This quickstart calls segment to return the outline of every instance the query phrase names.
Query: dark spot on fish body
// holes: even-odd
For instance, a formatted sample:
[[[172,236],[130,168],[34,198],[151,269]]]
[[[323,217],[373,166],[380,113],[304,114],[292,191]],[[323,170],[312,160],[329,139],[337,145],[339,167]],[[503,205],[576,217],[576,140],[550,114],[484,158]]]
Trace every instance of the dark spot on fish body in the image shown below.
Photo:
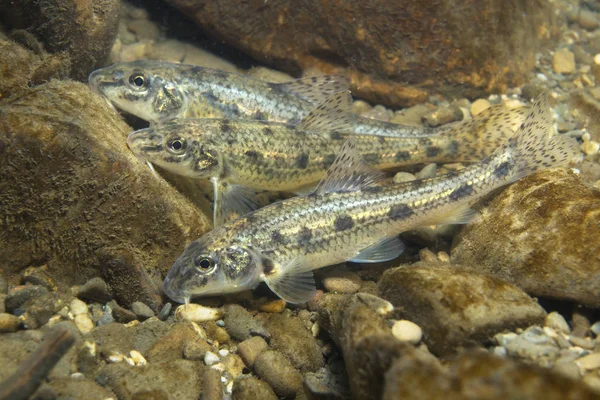
[[[363,188],[362,191],[366,193],[378,193],[382,191],[384,187],[380,186],[369,186]]]
[[[427,138],[423,138],[419,140],[419,145],[424,146],[431,146],[432,144],[431,140]]]
[[[264,114],[259,110],[258,110],[250,117],[257,120],[262,120],[266,119]]]
[[[261,156],[257,151],[251,150],[247,150],[245,153],[246,156],[255,161],[262,157]]]
[[[236,104],[229,104],[229,108],[231,116],[235,118],[237,118],[241,116],[242,114],[238,105]]]
[[[271,128],[267,127],[263,128],[263,131],[262,131],[265,136],[273,136],[273,130]]]
[[[378,136],[378,140],[380,144],[385,144],[386,142],[386,137],[382,136]]]
[[[411,155],[410,152],[406,151],[398,151],[395,155],[395,160],[398,161],[407,161],[411,159]]]
[[[302,246],[308,244],[312,238],[313,234],[311,230],[305,226],[300,230],[298,238],[298,244]]]
[[[367,154],[363,154],[363,160],[368,164],[377,164],[380,159],[380,155],[376,153],[371,153]]]
[[[324,156],[323,165],[327,168],[332,165],[335,160],[336,156],[335,154],[328,154]]]
[[[340,140],[344,139],[343,135],[340,133],[335,131],[330,133],[330,139],[333,140]]]
[[[473,193],[474,191],[472,185],[468,184],[464,184],[456,189],[449,195],[449,199],[453,201],[459,200],[463,198],[467,197]]]
[[[502,178],[506,177],[509,173],[511,169],[511,165],[510,162],[506,161],[500,164],[494,169],[493,174],[498,178]]]
[[[394,221],[405,219],[413,215],[414,214],[414,210],[409,205],[405,204],[398,204],[391,207],[388,213],[388,217]]]
[[[169,157],[164,157],[164,161],[168,162],[169,163],[177,164],[181,163],[184,158],[180,157],[168,156]]]
[[[459,146],[459,142],[455,140],[452,140],[448,148],[449,153],[454,155],[458,153]]]
[[[200,95],[209,102],[214,104],[214,103],[218,102],[218,98],[210,91],[205,91],[207,92],[202,92]]]
[[[441,152],[441,148],[440,148],[436,146],[432,146],[427,148],[426,153],[428,157],[434,157],[438,156]]]
[[[353,218],[349,215],[340,215],[335,219],[334,224],[336,231],[340,232],[343,231],[351,229],[354,227],[354,222]]]
[[[279,231],[273,231],[271,234],[271,240],[276,243],[279,244],[285,244],[286,240],[285,236],[280,233]]]
[[[222,133],[227,133],[231,132],[232,129],[230,124],[229,121],[225,120],[222,120],[220,124],[220,129]]]
[[[306,169],[308,165],[309,158],[307,154],[305,153],[301,153],[296,160],[296,167],[300,169]]]

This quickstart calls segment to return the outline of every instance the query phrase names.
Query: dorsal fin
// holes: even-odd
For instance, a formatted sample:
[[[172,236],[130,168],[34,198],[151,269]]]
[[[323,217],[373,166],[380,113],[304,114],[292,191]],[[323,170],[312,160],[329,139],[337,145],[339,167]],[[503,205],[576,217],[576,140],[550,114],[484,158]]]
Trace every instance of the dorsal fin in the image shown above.
[[[338,192],[355,191],[376,184],[385,176],[382,172],[374,170],[363,163],[362,157],[356,149],[355,139],[349,138],[343,145],[333,163],[320,182],[315,191],[316,195],[331,192]]]
[[[299,131],[305,131],[321,133],[329,133],[333,131],[352,131],[355,117],[351,111],[351,103],[352,99],[349,91],[342,91],[331,96],[320,105],[311,111],[308,115],[294,126]]]
[[[320,76],[309,77],[287,82],[272,84],[275,87],[283,91],[293,94],[315,106],[321,104],[334,94],[343,91],[349,90],[349,80],[345,76],[339,75],[324,75]]]

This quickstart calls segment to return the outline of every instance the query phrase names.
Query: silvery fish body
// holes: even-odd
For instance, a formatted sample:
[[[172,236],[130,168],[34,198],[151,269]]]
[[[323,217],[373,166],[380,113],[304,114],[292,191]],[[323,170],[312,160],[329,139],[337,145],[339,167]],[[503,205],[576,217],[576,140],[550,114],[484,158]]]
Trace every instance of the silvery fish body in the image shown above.
[[[173,265],[164,282],[164,291],[173,300],[187,303],[192,296],[218,295],[253,288],[262,280],[280,297],[291,303],[305,302],[313,296],[315,288],[312,270],[345,261],[374,262],[390,260],[399,255],[404,247],[397,237],[398,233],[423,225],[466,222],[472,214],[470,205],[485,194],[543,168],[566,165],[579,154],[578,146],[572,138],[550,135],[552,117],[546,98],[542,97],[535,104],[517,133],[485,160],[457,172],[438,177],[399,184],[377,184],[378,176],[363,165],[352,139],[348,141],[314,193],[278,202],[220,226],[189,245]]]
[[[312,77],[281,83],[271,83],[245,75],[196,66],[148,60],[120,63],[94,71],[89,77],[90,86],[106,97],[112,104],[125,111],[151,122],[156,122],[176,118],[212,118],[265,120],[290,124],[296,124],[313,109],[335,93],[348,90],[349,84],[346,77],[334,75]],[[348,133],[385,136],[417,136],[435,134],[435,129],[406,126],[355,116]]]

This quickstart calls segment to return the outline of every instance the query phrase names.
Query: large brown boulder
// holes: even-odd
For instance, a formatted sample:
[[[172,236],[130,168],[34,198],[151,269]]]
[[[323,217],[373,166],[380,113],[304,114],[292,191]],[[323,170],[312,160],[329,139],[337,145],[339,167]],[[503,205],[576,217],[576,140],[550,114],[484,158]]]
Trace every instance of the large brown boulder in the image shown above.
[[[423,102],[431,93],[442,93],[452,96],[476,96],[488,91],[499,91],[522,82],[527,72],[533,69],[540,42],[555,30],[551,3],[541,0],[526,1],[512,0],[436,0],[432,1],[410,0],[397,1],[379,0],[368,1],[340,0],[331,1],[309,0],[234,1],[224,2],[201,0],[168,0],[211,34],[244,51],[259,60],[291,73],[298,74],[305,69],[315,67],[326,73],[341,73],[351,77],[353,93],[376,103],[401,106]]]
[[[131,130],[105,101],[81,83],[53,81],[28,90],[0,103],[0,250],[0,268],[14,283],[21,271],[30,266],[47,264],[49,272],[60,286],[81,284],[91,277],[100,275],[110,284],[120,303],[128,305],[137,300],[156,305],[160,302],[158,287],[162,273],[166,272],[187,243],[198,238],[211,226],[204,215],[177,191],[163,180],[154,178],[146,166],[129,151],[126,144],[126,135]]]

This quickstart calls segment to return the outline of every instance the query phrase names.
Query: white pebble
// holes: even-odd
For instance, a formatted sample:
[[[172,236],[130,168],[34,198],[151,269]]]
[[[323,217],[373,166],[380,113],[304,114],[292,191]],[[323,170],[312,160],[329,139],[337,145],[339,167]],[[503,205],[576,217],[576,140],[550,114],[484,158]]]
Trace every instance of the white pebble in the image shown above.
[[[313,336],[314,337],[318,337],[318,336],[320,332],[320,327],[318,323],[316,322],[312,325],[311,330],[311,332]]]
[[[192,303],[188,305],[182,305],[177,308],[175,312],[175,318],[180,319],[196,322],[202,322],[216,320],[220,319],[223,315],[222,310],[203,306],[196,304]]]
[[[130,352],[130,356],[136,366],[140,366],[145,365],[147,364],[147,360],[145,359],[141,353],[136,350],[131,350]]]
[[[227,394],[231,394],[233,389],[234,382],[232,381],[228,383],[226,387],[226,392]]]
[[[471,108],[471,112],[474,117],[490,107],[491,105],[489,101],[485,99],[478,99],[472,103]]]
[[[222,349],[218,351],[219,356],[222,357],[227,357],[225,356],[229,355],[229,351],[225,349]]]
[[[416,324],[410,321],[406,320],[399,320],[401,321],[396,321],[392,327],[392,334],[399,340],[403,342],[407,342],[413,344],[417,344],[421,341],[422,337],[422,331],[420,327]]]
[[[594,56],[594,63],[598,65],[600,65],[600,53],[599,53]]]
[[[113,353],[108,357],[108,361],[112,363],[122,362],[123,361],[125,357],[123,354],[117,353]]]
[[[494,346],[493,353],[496,355],[500,357],[506,357],[507,355],[507,349],[501,346],[496,346],[495,348]]]
[[[546,327],[549,327],[556,331],[565,333],[569,333],[570,329],[568,324],[562,315],[557,312],[551,312],[546,316],[545,323]]]
[[[224,364],[220,362],[219,363],[213,364],[210,368],[221,372],[225,372],[226,368]]]
[[[207,366],[210,366],[219,362],[219,356],[216,354],[210,351],[207,351],[205,354],[204,361]]]
[[[87,314],[88,312],[88,307],[85,302],[82,301],[76,298],[76,299],[72,300],[70,304],[70,311],[74,317],[75,316],[82,314]]]
[[[600,335],[600,321],[599,321],[595,323],[590,327],[590,329],[596,336]]]
[[[69,376],[74,379],[84,379],[85,377],[82,373],[78,372],[74,373]]]
[[[52,327],[53,326],[57,323],[61,321],[62,317],[59,315],[54,315],[47,321],[48,327]]]
[[[593,353],[588,355],[587,355],[580,358],[576,360],[577,365],[581,368],[585,370],[593,370],[599,368],[600,368],[600,353]]]
[[[131,366],[135,366],[135,363],[130,357],[124,356],[124,361]]]
[[[86,341],[85,340],[84,345],[88,350],[91,356],[95,357],[96,355],[97,350],[97,346],[95,342],[93,341]]]
[[[76,316],[75,317],[74,322],[78,329],[82,334],[85,334],[91,332],[94,327],[94,324],[90,317],[86,314],[80,314]]]
[[[548,326],[545,326],[543,329],[545,335],[551,338],[556,338],[558,335],[554,329]]]

